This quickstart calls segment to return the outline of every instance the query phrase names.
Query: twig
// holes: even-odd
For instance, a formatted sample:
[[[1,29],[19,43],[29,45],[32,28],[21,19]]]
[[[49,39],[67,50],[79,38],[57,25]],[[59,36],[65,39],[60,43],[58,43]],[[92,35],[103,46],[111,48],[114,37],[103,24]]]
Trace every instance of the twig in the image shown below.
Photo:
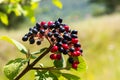
[[[49,52],[52,47],[52,45],[50,45],[50,47],[42,54],[31,63],[32,64],[27,65],[27,66],[17,77],[13,80],[18,80],[25,74],[30,70],[32,69],[35,64],[45,56],[45,55],[49,53]]]
[[[44,68],[36,67],[31,68],[34,70],[59,70],[70,69],[68,67],[62,68],[58,68],[50,67]]]

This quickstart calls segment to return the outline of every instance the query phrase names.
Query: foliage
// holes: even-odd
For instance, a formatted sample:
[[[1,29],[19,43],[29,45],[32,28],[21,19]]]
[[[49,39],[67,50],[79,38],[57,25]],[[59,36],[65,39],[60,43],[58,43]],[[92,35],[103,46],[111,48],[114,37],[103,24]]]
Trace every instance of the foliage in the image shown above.
[[[20,43],[17,41],[6,36],[1,36],[0,39],[3,40],[4,40],[15,45],[18,49],[18,50],[26,55],[26,59],[18,58],[14,60],[9,61],[4,67],[4,72],[6,76],[9,80],[14,80],[12,79],[18,80],[14,78],[19,74],[19,73],[21,69],[21,67],[22,69],[27,62],[28,64],[26,68],[29,70],[29,68],[31,68],[35,70],[36,71],[35,74],[35,80],[40,80],[42,79],[49,80],[47,79],[52,80],[60,80],[60,78],[61,76],[65,78],[65,79],[72,80],[78,80],[81,78],[77,76],[77,74],[70,74],[70,70],[71,72],[72,73],[72,71],[76,71],[78,72],[84,70],[86,70],[87,66],[86,68],[86,64],[83,58],[81,57],[78,58],[79,62],[82,62],[78,65],[78,69],[67,69],[67,67],[71,68],[71,67],[67,65],[66,67],[66,62],[63,56],[62,57],[62,58],[59,62],[58,60],[54,61],[54,63],[55,67],[46,67],[42,66],[38,67],[34,67],[34,63],[37,59],[39,58],[35,59],[37,58],[33,58],[35,61],[33,61],[33,63],[30,63],[31,58],[30,58],[32,54],[32,56],[36,56],[36,54],[42,54],[46,52],[49,48],[45,48],[47,47],[40,49],[40,51],[29,53],[31,52],[27,51],[26,50],[25,46],[24,46]],[[67,71],[69,71],[69,73],[65,73],[61,72],[63,69]],[[72,79],[71,77],[72,75]],[[24,73],[24,70],[23,71]]]
[[[11,26],[15,26],[15,21],[16,23],[16,24],[23,20],[25,18],[23,17],[28,17],[33,24],[36,20],[35,17],[35,13],[34,13],[36,8],[40,5],[39,4],[40,0],[1,0],[0,3],[0,21],[3,25],[4,23],[4,26],[8,26],[8,28],[13,27]],[[60,0],[52,0],[52,3],[57,7],[61,9],[62,7],[62,2],[61,4]]]
[[[120,0],[90,0],[91,4],[92,3],[104,4],[106,7],[106,13],[110,13],[114,12],[117,6],[120,5]]]

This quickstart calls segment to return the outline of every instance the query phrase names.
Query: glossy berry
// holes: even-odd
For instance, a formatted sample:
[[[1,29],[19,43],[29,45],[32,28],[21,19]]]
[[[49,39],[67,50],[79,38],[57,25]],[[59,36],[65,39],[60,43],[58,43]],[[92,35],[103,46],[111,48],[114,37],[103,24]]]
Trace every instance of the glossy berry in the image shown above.
[[[78,43],[78,39],[76,38],[72,38],[72,40],[71,40],[73,44],[74,44]]]
[[[54,53],[50,55],[50,58],[53,60],[57,59],[57,54],[54,54]]]
[[[62,46],[62,42],[58,42],[57,41],[56,46],[61,47]]]
[[[47,22],[43,21],[40,23],[40,26],[44,26],[46,23]]]
[[[74,43],[74,47],[81,47],[80,43],[79,42],[75,44]]]
[[[60,60],[61,58],[61,54],[57,54],[56,58],[57,56],[57,60]]]
[[[22,39],[23,41],[27,41],[28,39],[27,35],[26,37],[25,35]]]
[[[80,56],[81,54],[81,52],[80,51],[76,51],[76,55],[74,56]]]
[[[59,35],[58,31],[57,33],[56,31],[54,34],[54,37],[58,37]]]
[[[58,20],[61,24],[63,20],[60,18]]]
[[[65,25],[64,27],[67,33],[69,30],[69,26]]]
[[[29,41],[30,44],[34,44],[35,42],[34,38],[30,38]]]
[[[43,26],[44,29],[47,29],[48,27],[47,23],[46,25],[45,23]]]
[[[32,31],[35,35],[36,34],[38,33],[38,30],[35,28],[33,28]]]
[[[81,50],[80,47],[76,47],[75,50],[76,51],[80,51]]]
[[[52,30],[52,33],[58,32],[55,30],[56,29]]]
[[[80,49],[80,52],[83,53],[83,51],[84,50]]]
[[[40,29],[40,32],[43,36],[45,32],[45,31],[43,28],[41,31]]]
[[[40,28],[40,24],[38,23],[36,23],[36,27],[39,28]]]
[[[59,52],[64,52],[64,51],[63,47],[60,47],[58,48]]]
[[[51,29],[55,28],[55,24],[52,24],[49,26],[50,28]]]
[[[42,44],[41,43],[41,41],[39,40],[35,43],[38,45]]]
[[[68,60],[68,62],[72,64],[74,61],[75,60],[71,57],[69,57]]]
[[[76,34],[71,34],[71,37],[74,38],[78,38]]]
[[[56,29],[60,27],[60,22],[59,21],[55,21],[55,27]]]
[[[77,69],[78,65],[78,64],[73,63],[72,66],[72,68]]]
[[[73,47],[69,49],[70,52],[74,52],[75,50]]]
[[[62,44],[62,46],[66,51],[69,47],[68,44]]]
[[[77,34],[78,32],[79,31],[73,30],[72,30],[71,34]]]
[[[52,37],[53,34],[50,32],[49,31],[47,35],[49,36],[47,37]]]
[[[65,30],[65,28],[60,26],[59,31],[60,32],[62,32],[62,34]]]
[[[58,46],[53,46],[51,50],[51,52],[55,52],[58,51]]]
[[[62,39],[62,36],[57,36],[57,40],[58,42],[62,41],[63,37]]]

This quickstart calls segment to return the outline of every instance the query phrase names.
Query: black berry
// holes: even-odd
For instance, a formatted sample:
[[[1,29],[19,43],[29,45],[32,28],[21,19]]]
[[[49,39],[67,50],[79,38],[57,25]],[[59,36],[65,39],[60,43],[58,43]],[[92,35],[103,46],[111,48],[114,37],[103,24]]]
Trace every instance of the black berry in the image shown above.
[[[68,60],[68,62],[72,64],[74,61],[75,60],[71,57],[69,57]]]
[[[38,45],[42,44],[41,43],[41,41],[39,40],[35,43]]]
[[[71,34],[77,34],[78,32],[79,31],[73,30],[72,30]]]
[[[74,48],[70,48],[69,50],[70,52],[74,52],[76,50]]]
[[[32,36],[29,40],[30,44],[34,44],[35,42],[35,41],[33,37]]]
[[[26,37],[25,35],[22,39],[23,41],[27,41],[28,39],[27,35]]]
[[[63,20],[60,18],[58,20],[61,24]]]

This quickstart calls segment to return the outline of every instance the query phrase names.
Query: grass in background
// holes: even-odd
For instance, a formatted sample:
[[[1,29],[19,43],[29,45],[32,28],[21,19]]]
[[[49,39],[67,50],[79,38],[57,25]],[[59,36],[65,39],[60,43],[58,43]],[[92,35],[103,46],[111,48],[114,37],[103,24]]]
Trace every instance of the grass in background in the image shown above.
[[[84,52],[84,58],[85,58],[88,65],[88,69],[86,71],[79,74],[77,75],[80,75],[82,80],[119,80],[120,70],[120,45],[120,15],[118,14],[114,14],[112,15],[95,18],[91,18],[84,21],[78,22],[68,23],[66,24],[70,24],[71,28],[79,31],[79,39],[82,45]],[[2,41],[0,41],[0,64],[1,62],[0,69],[0,75],[1,79],[6,80],[7,80],[3,74],[3,65],[5,65],[7,61],[11,60],[9,59],[14,59],[19,56],[22,57],[23,57],[14,46],[6,42]],[[32,51],[34,51],[40,48],[41,46],[34,45],[34,47],[33,49],[33,45],[29,45],[27,41],[27,43],[22,42],[20,38],[29,30],[27,29],[20,29],[22,30],[12,31],[3,31],[5,30],[0,31],[0,35],[7,35],[23,43]],[[34,75],[33,71],[31,71],[22,78],[21,80],[27,80],[25,79],[32,80],[31,77],[32,79]],[[40,62],[44,62],[46,65],[49,56],[47,56]],[[49,45],[47,44],[49,43],[44,43],[47,41],[43,42],[43,46]],[[50,65],[49,63],[48,66]]]

